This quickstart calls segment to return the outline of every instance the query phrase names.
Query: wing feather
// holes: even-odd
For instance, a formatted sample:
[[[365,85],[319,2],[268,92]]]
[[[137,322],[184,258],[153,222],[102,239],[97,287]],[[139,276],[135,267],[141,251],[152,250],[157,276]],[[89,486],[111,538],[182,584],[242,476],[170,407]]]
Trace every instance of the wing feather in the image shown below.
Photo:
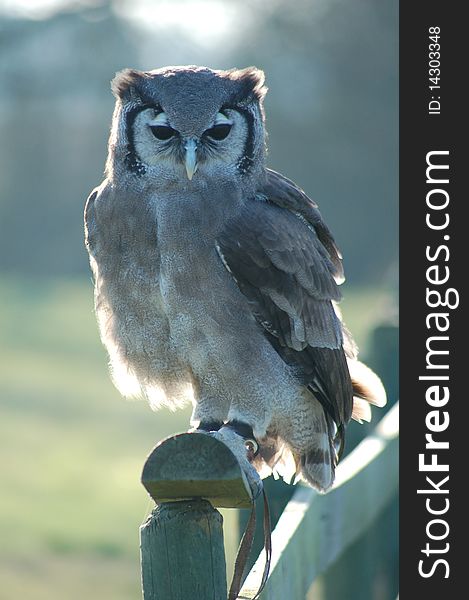
[[[265,185],[260,189],[257,197],[247,202],[241,214],[231,221],[218,239],[218,246],[224,262],[236,280],[240,289],[247,298],[255,317],[265,330],[266,336],[279,354],[298,374],[303,383],[311,387],[336,426],[339,447],[343,442],[343,428],[352,415],[353,390],[343,346],[344,335],[341,321],[332,303],[341,299],[338,286],[344,278],[340,253],[314,202],[292,182],[276,172],[267,170]]]

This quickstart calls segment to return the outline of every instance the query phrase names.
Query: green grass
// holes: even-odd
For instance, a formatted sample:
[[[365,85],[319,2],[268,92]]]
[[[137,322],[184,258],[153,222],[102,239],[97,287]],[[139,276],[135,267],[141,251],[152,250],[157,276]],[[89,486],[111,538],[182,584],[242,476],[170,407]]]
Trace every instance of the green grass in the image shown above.
[[[131,600],[140,598],[138,528],[153,506],[138,480],[146,454],[158,440],[174,432],[187,429],[190,411],[152,413],[144,402],[125,402],[113,387],[108,376],[105,353],[100,343],[92,309],[92,287],[89,281],[58,281],[34,282],[7,277],[0,286],[0,600],[11,600],[21,597],[52,600],[96,599]],[[368,333],[378,318],[387,296],[372,290],[347,290],[347,301],[342,307],[347,323],[365,350]],[[234,511],[225,511],[228,563],[232,563],[236,542]],[[375,308],[363,311],[363,305]]]

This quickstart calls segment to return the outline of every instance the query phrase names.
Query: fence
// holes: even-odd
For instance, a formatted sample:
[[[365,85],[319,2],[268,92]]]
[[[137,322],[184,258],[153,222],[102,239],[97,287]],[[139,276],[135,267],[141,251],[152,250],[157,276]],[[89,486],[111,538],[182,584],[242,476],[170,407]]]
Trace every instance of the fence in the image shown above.
[[[272,535],[272,559],[270,575],[261,597],[264,600],[303,600],[315,578],[329,567],[355,539],[364,533],[397,492],[398,486],[398,456],[399,406],[397,403],[381,421],[374,433],[363,440],[353,452],[346,457],[337,469],[336,481],[332,490],[327,495],[320,495],[310,488],[298,488],[283,512]],[[264,565],[264,557],[262,553],[248,576],[239,596],[242,600],[252,598],[258,588]]]
[[[226,580],[221,517],[206,497],[216,506],[246,507],[250,502],[243,476],[227,454],[221,456],[212,443],[220,443],[207,436],[183,434],[170,439],[162,446],[166,460],[152,454],[144,470],[143,482],[159,505],[147,523],[142,526],[142,572],[144,600],[181,600],[191,598],[217,600],[226,600]],[[383,418],[373,433],[365,438],[338,466],[335,485],[327,495],[320,495],[310,488],[299,486],[285,508],[272,534],[273,553],[270,574],[261,596],[262,600],[303,600],[314,580],[337,560],[347,547],[364,533],[398,491],[398,457],[399,407],[397,403]],[[239,598],[245,600],[252,599],[259,587],[265,560],[262,552],[244,582]]]

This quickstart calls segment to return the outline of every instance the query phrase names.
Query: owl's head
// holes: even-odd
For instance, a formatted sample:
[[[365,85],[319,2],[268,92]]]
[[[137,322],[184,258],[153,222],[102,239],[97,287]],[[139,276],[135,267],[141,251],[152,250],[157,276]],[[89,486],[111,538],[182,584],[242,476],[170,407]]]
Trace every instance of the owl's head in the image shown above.
[[[165,182],[170,185],[182,179],[186,181],[234,176],[248,178],[263,167],[265,148],[263,101],[266,91],[263,72],[254,67],[223,71],[213,70],[203,67],[187,66],[165,68],[146,72],[127,69],[118,73],[112,83],[116,103],[110,140],[107,170],[111,177],[118,171],[121,176],[124,171],[133,177]]]

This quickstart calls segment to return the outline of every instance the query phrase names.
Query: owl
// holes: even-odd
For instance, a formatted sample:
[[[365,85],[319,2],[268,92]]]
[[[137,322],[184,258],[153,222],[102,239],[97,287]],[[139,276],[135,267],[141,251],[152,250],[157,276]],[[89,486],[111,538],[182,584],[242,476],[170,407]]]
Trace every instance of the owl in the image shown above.
[[[357,351],[337,308],[343,274],[341,254],[316,205],[293,181],[266,167],[266,140],[263,102],[266,92],[263,72],[256,68],[216,70],[193,65],[145,71],[127,69],[117,74],[111,85],[116,101],[112,123],[104,181],[90,195],[85,206],[85,237],[95,284],[95,308],[102,341],[107,349],[113,381],[124,396],[144,396],[154,410],[165,405],[173,409],[192,402],[192,428],[219,436],[249,468],[265,476],[273,472],[288,480],[301,478],[321,492],[331,487],[350,419],[370,420],[370,404],[382,406],[386,398],[380,379],[357,358]]]

